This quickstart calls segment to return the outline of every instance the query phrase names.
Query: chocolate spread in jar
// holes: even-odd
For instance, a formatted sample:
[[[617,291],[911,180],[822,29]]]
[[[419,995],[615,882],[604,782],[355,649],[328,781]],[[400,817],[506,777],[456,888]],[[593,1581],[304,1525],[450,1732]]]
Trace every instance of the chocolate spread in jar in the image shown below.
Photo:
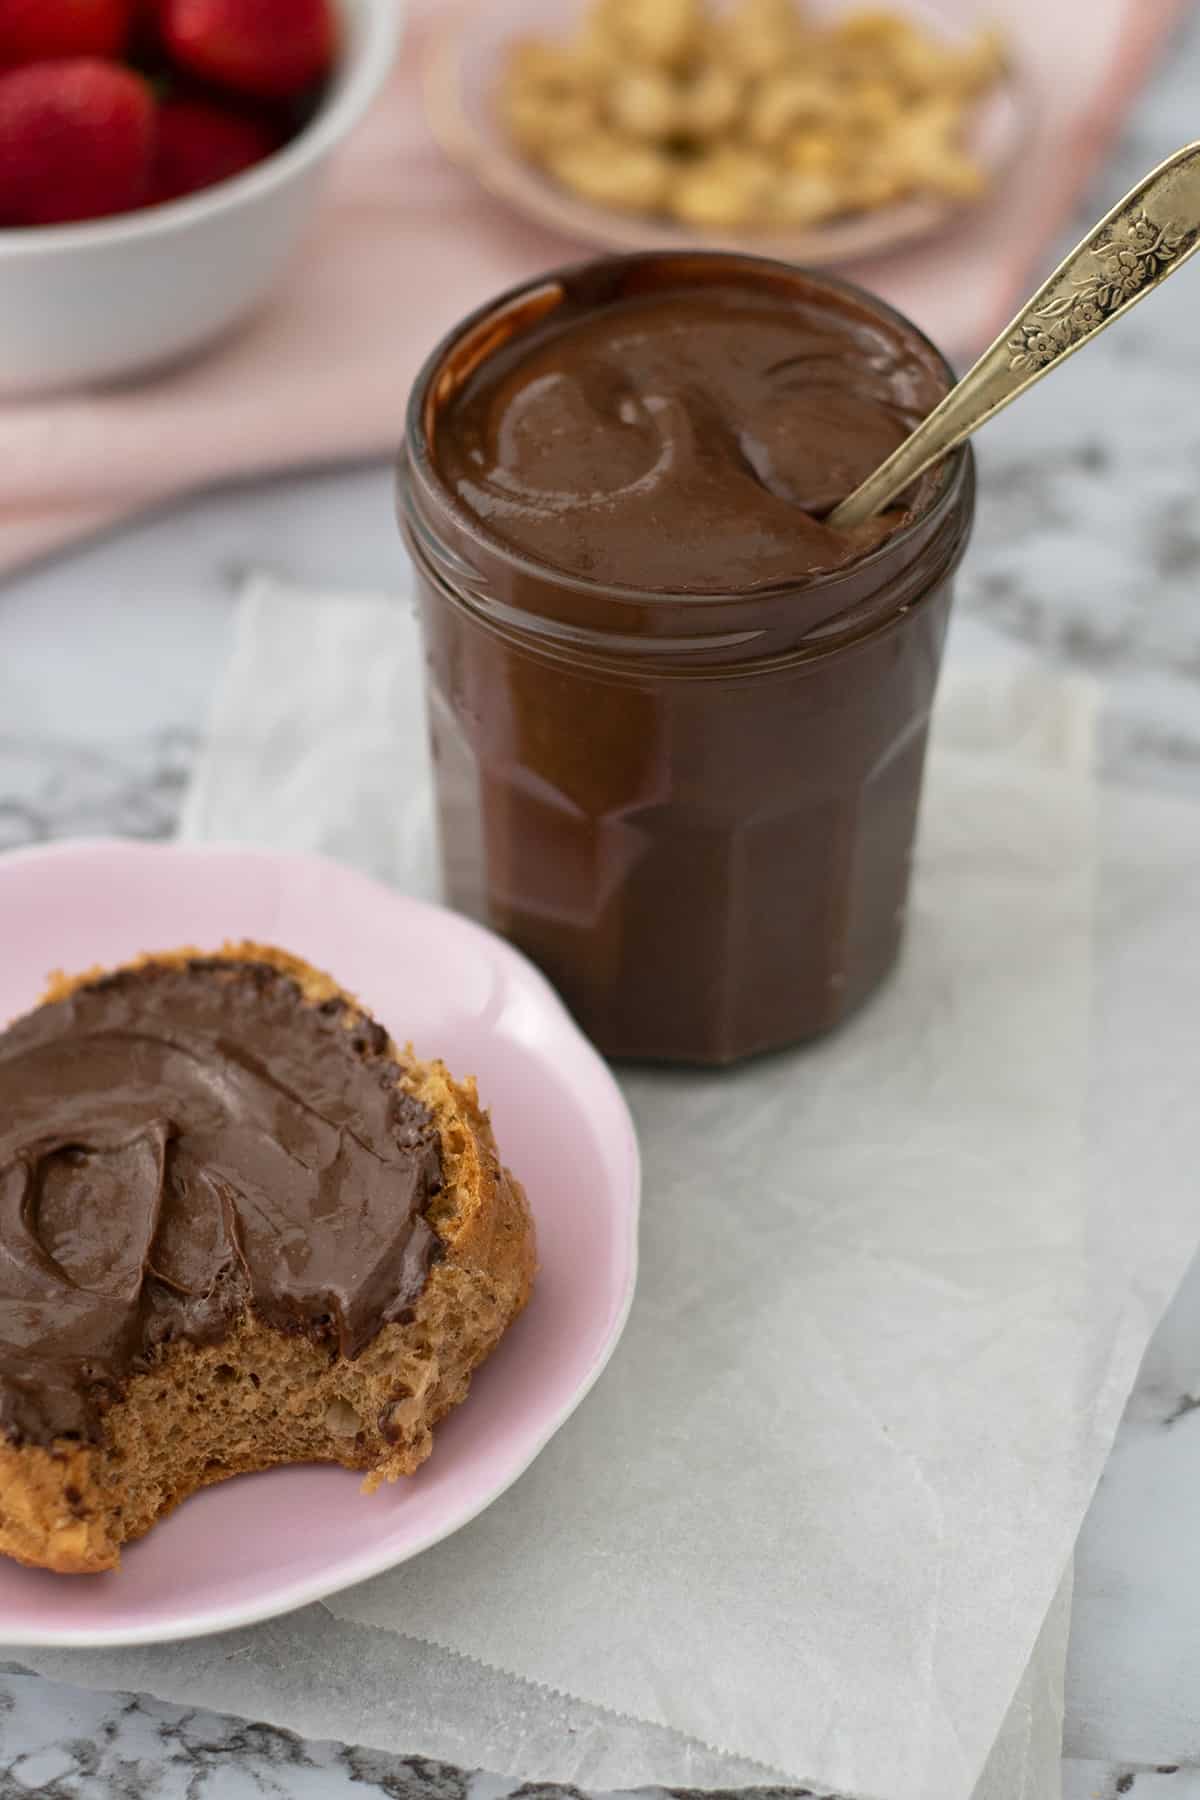
[[[268,964],[198,959],[181,966],[153,964],[112,974],[22,1018],[0,1036],[0,1429],[15,1442],[45,1444],[66,1436],[97,1442],[103,1413],[127,1380],[172,1338],[218,1343],[250,1306],[269,1323],[328,1339],[332,1353],[354,1356],[421,1293],[438,1241],[422,1214],[440,1183],[440,1154],[435,1123],[425,1106],[396,1086],[400,1071],[387,1055],[386,1033],[365,1023],[350,1032],[342,1001],[308,1005],[295,981]]]
[[[528,557],[600,583],[675,593],[745,593],[844,568],[889,534],[896,519],[875,520],[851,534],[832,530],[820,520],[897,447],[945,391],[944,369],[929,347],[847,299],[840,305],[732,282],[634,292],[597,308],[582,282],[555,311],[482,362],[439,415],[436,434],[437,467],[461,506],[491,533]]]
[[[969,454],[923,479],[898,511],[848,534],[832,531],[823,516],[881,462],[945,393],[949,371],[915,328],[861,292],[760,260],[715,254],[620,258],[548,278],[481,311],[436,352],[416,385],[402,483],[404,518],[417,562],[448,898],[505,933],[543,965],[600,1048],[614,1055],[722,1063],[827,1030],[871,991],[894,960],[900,939],[928,722],[955,569],[969,529],[974,491]]]

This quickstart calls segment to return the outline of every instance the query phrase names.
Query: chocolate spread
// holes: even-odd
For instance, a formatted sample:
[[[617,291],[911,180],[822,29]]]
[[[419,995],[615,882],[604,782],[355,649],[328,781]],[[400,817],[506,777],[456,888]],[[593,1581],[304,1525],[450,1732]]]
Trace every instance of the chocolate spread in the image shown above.
[[[892,966],[901,941],[927,730],[956,570],[973,520],[973,462],[963,451],[917,483],[896,511],[852,534],[833,531],[823,518],[946,392],[950,371],[917,329],[862,291],[758,258],[691,252],[618,258],[545,276],[483,307],[436,348],[414,388],[400,482],[402,517],[417,571],[446,897],[510,938],[546,970],[593,1041],[609,1055],[720,1064],[822,1033],[856,1008]]]
[[[306,1004],[295,981],[269,965],[198,959],[182,966],[154,965],[109,976],[16,1022],[0,1038],[0,1426],[13,1441],[45,1444],[63,1436],[98,1441],[103,1411],[169,1341],[219,1342],[249,1307],[270,1325],[327,1339],[333,1352],[352,1357],[419,1296],[438,1242],[422,1213],[440,1181],[437,1129],[424,1105],[400,1089],[383,1029],[356,1021],[348,1031],[344,1003]]]
[[[930,347],[847,297],[840,306],[732,282],[633,291],[597,307],[594,280],[571,285],[563,304],[482,362],[439,416],[435,440],[439,471],[462,505],[491,532],[529,557],[598,582],[675,593],[748,592],[846,566],[887,535],[896,519],[877,520],[852,533],[832,531],[820,518],[884,461],[944,393],[944,372]]]

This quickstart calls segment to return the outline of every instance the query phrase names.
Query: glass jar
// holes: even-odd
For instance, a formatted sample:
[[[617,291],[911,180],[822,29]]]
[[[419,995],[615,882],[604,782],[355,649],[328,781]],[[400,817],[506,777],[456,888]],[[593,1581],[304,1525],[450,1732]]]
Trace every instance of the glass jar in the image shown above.
[[[500,932],[541,965],[598,1048],[610,1056],[720,1064],[822,1034],[852,1012],[891,968],[900,946],[927,735],[957,566],[972,524],[975,480],[969,449],[953,456],[923,509],[849,567],[764,592],[695,595],[604,586],[538,563],[490,535],[439,476],[435,452],[439,411],[482,360],[558,305],[568,271],[519,288],[474,314],[435,350],[414,386],[400,471],[400,515],[416,570],[447,901]],[[759,259],[712,253],[614,259],[610,286],[667,279],[760,281],[869,311],[931,351],[916,329],[860,290]]]

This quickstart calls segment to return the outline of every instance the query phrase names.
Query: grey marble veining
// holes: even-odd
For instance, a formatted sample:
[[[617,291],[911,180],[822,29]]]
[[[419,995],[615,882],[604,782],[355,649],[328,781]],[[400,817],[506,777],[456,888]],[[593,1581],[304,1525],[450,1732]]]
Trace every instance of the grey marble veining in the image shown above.
[[[42,736],[30,740],[8,735],[0,737],[0,850],[67,837],[117,835],[156,840],[172,835],[199,739],[197,733],[168,726],[105,748]]]
[[[976,541],[963,575],[956,633],[961,647],[997,635],[1094,675],[1103,687],[1103,761],[1109,778],[1200,791],[1200,391],[1199,268],[1192,268],[985,432],[980,444],[981,503]],[[184,504],[0,588],[0,848],[101,831],[156,838],[170,833],[225,655],[234,590],[246,568],[273,567],[311,585],[394,587],[401,573],[388,469],[376,466],[259,485]],[[1200,1800],[1200,1573],[1196,1497],[1200,1490],[1200,1265],[1196,1265],[1152,1346],[1078,1548],[1066,1733],[1065,1800]],[[495,1800],[509,1789],[500,1781],[330,1743],[303,1743],[282,1731],[134,1697],[100,1695],[0,1670],[0,1800],[36,1793],[79,1800],[256,1800],[256,1796],[401,1796],[413,1800]],[[1196,134],[1195,94],[1200,90],[1200,19],[1193,8],[1102,179],[1078,210],[1080,229],[1158,158]]]
[[[469,1778],[445,1764],[397,1757],[329,1742],[305,1742],[286,1731],[204,1711],[169,1706],[131,1694],[106,1695],[44,1682],[32,1676],[8,1672],[0,1687],[0,1797],[40,1794],[47,1800],[263,1800],[282,1794],[293,1800],[383,1800],[492,1800],[511,1790],[485,1777]]]
[[[1200,1264],[1195,1263],[1148,1352],[1108,1466],[1099,1487],[1078,1552],[1072,1654],[1068,1670],[1067,1753],[1102,1764],[1127,1763],[1141,1769],[1173,1763],[1191,1768],[1200,1785],[1200,1557],[1197,1553],[1197,1496],[1200,1492]]]
[[[1071,1759],[1064,1764],[1063,1800],[1123,1800],[1123,1796],[1136,1793],[1137,1800],[1200,1800],[1200,1771],[1171,1764],[1143,1765],[1124,1763],[1110,1764]]]
[[[392,1800],[583,1800],[577,1789],[507,1781],[481,1772],[466,1773],[448,1764],[324,1740],[304,1740],[285,1730],[202,1709],[173,1706],[138,1694],[97,1692],[46,1681],[11,1666],[0,1667],[0,1800],[34,1792],[51,1800],[262,1800],[279,1794],[294,1800],[368,1800],[377,1795]],[[804,1800],[800,1791],[748,1786],[735,1790],[740,1800]],[[695,1800],[694,1790],[672,1789],[617,1796],[594,1795],[596,1800]]]

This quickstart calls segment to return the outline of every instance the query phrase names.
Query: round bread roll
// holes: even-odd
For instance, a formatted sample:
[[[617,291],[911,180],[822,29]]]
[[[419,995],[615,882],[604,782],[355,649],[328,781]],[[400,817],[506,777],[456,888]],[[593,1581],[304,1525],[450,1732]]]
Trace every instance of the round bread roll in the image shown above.
[[[473,1080],[455,1081],[441,1062],[423,1062],[399,1048],[356,1000],[303,961],[275,948],[240,942],[212,956],[190,949],[141,958],[118,971],[54,978],[42,1004],[51,1008],[112,981],[172,970],[218,982],[250,969],[261,993],[320,1011],[322,1029],[349,1032],[354,1057],[425,1108],[435,1132],[441,1179],[421,1215],[434,1237],[425,1280],[412,1302],[349,1354],[325,1333],[265,1318],[251,1295],[211,1343],[180,1335],[144,1350],[101,1405],[98,1428],[34,1442],[8,1421],[0,1448],[0,1554],[59,1573],[94,1573],[118,1567],[122,1544],[139,1538],[176,1505],[205,1485],[283,1464],[329,1462],[366,1473],[365,1489],[414,1473],[431,1452],[433,1427],[466,1396],[472,1371],[487,1357],[530,1297],[535,1271],[535,1235],[524,1191],[502,1164]],[[0,1036],[0,1070],[7,1044],[37,1013]],[[19,1304],[19,1282],[0,1293],[0,1307]]]

